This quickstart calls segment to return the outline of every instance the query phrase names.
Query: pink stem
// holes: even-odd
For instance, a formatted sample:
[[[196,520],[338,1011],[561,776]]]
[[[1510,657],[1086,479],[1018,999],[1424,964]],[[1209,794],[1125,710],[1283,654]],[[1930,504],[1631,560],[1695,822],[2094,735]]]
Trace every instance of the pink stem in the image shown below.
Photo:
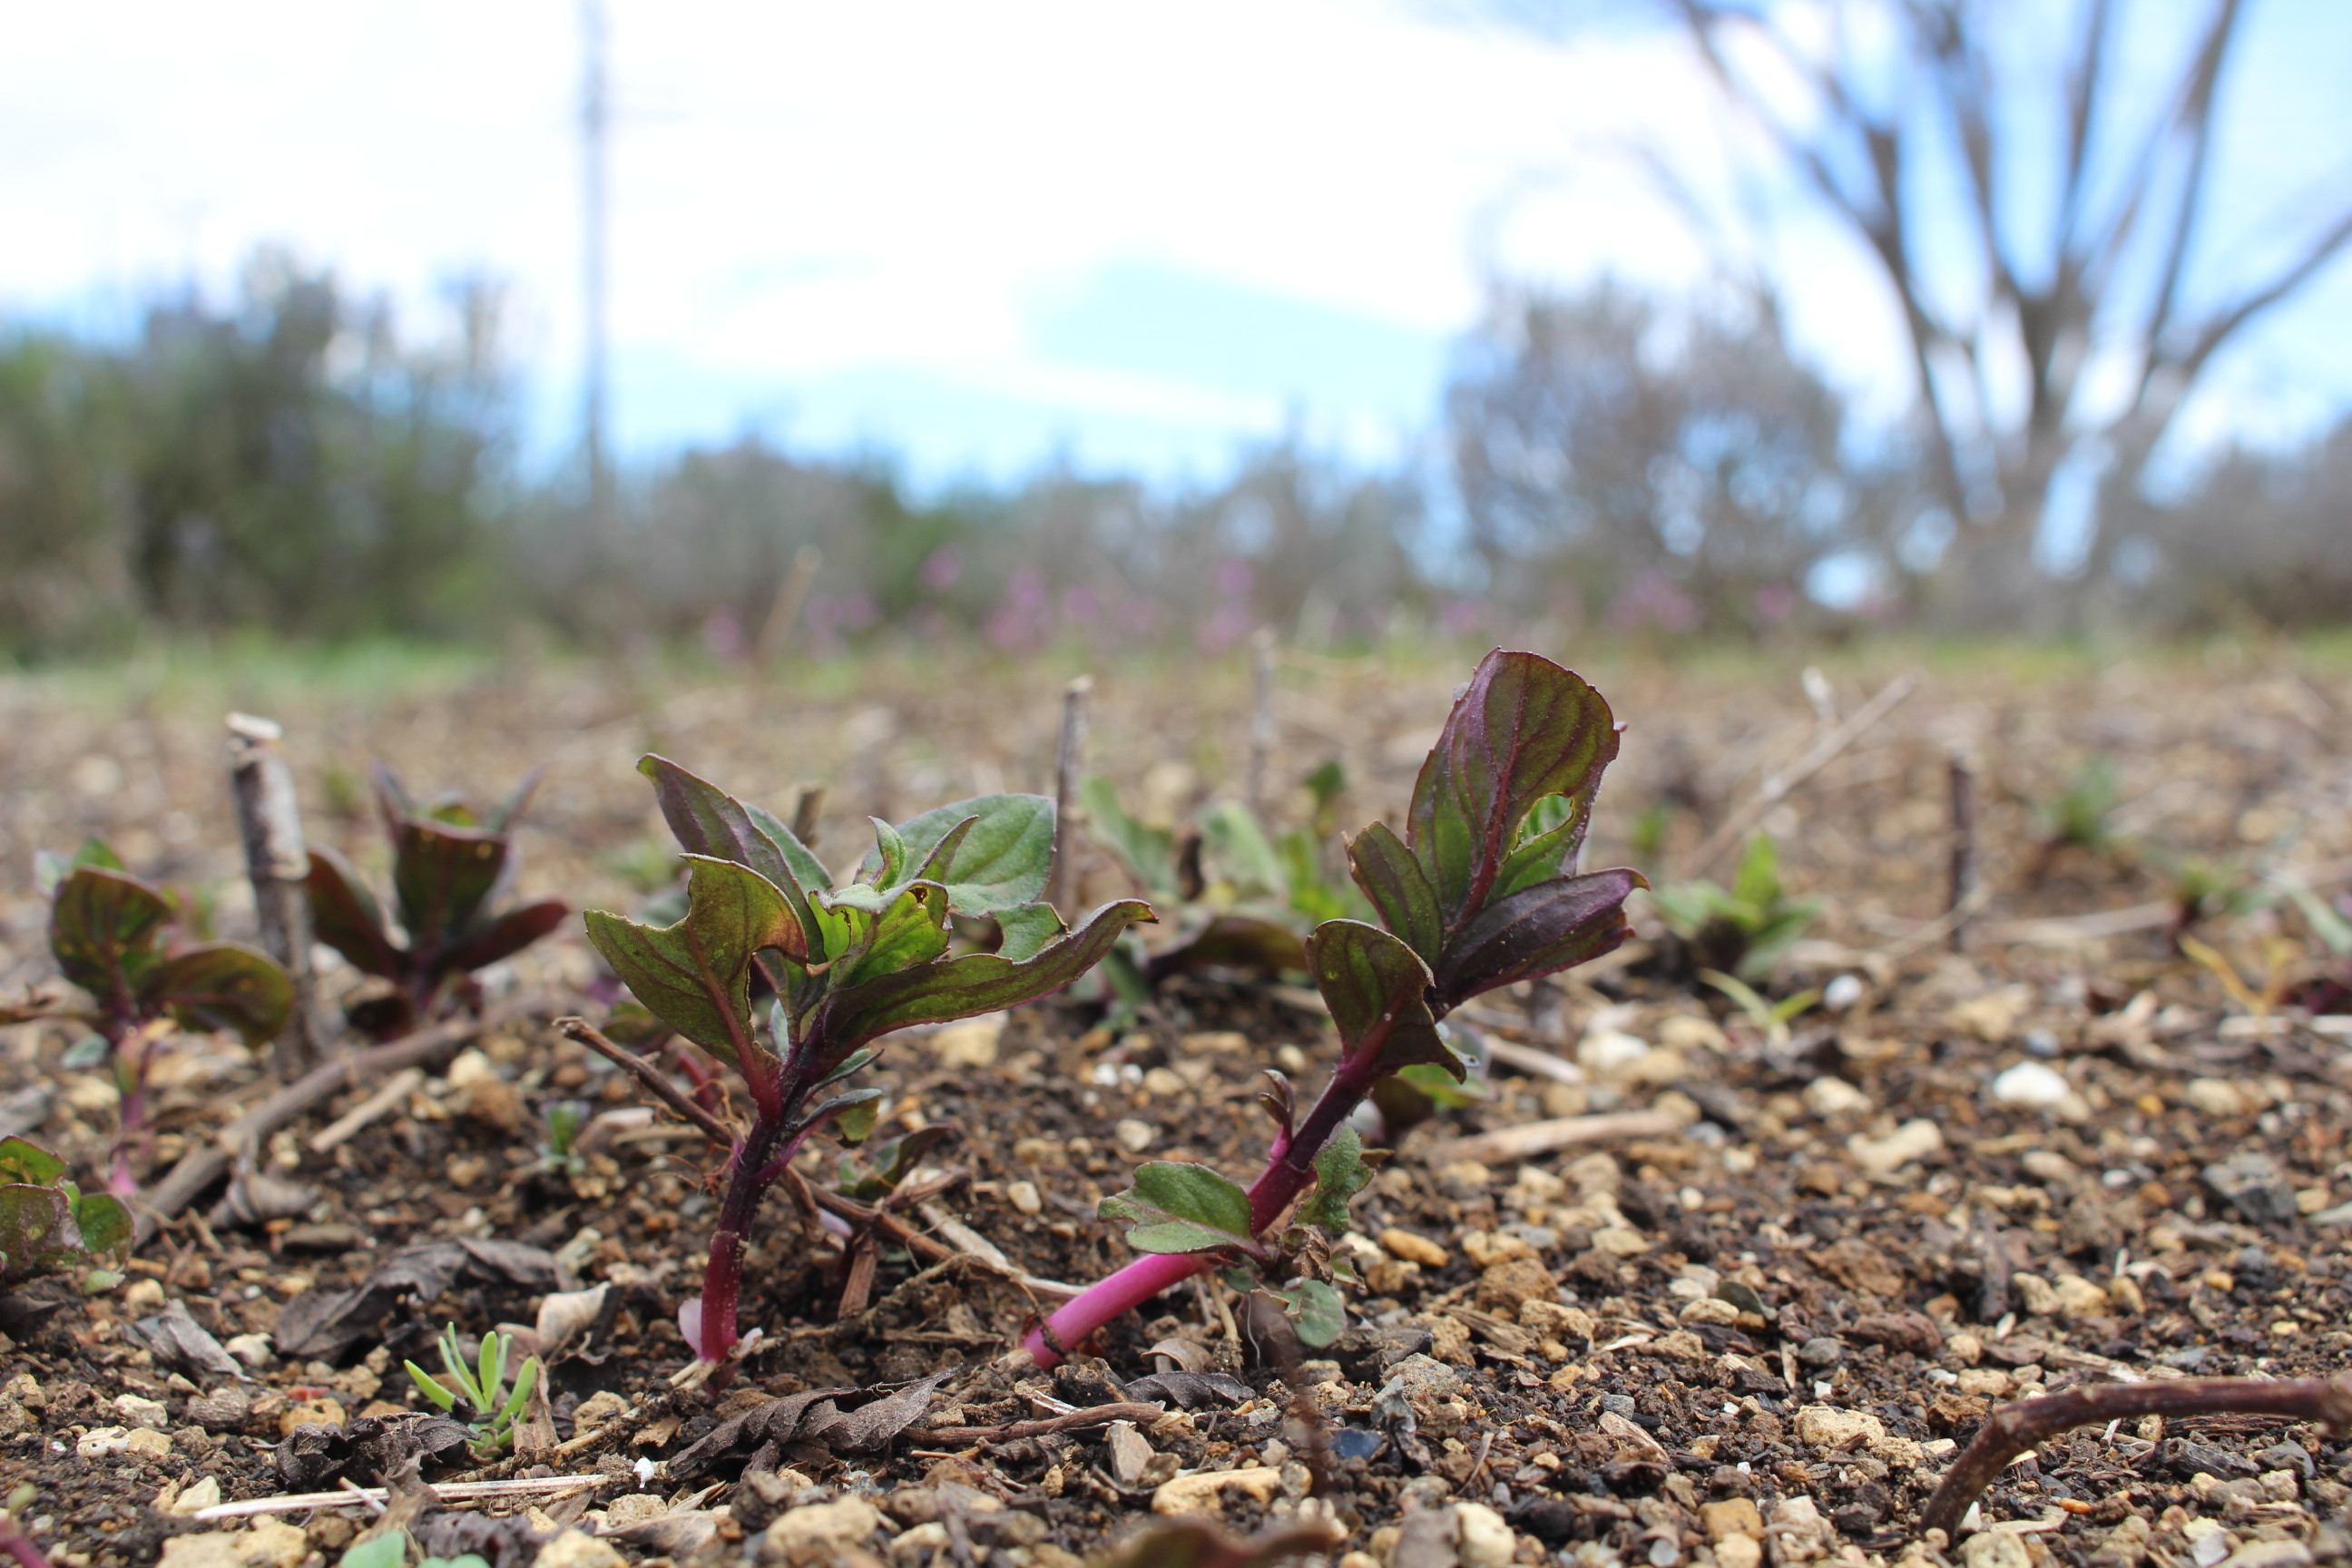
[[[1105,1324],[1164,1290],[1213,1266],[1217,1255],[1142,1255],[1065,1304],[1024,1339],[1024,1347],[1040,1368],[1051,1368]],[[1370,1090],[1371,1078],[1350,1070],[1343,1064],[1295,1136],[1278,1139],[1267,1166],[1249,1190],[1252,1234],[1265,1232],[1314,1180],[1313,1156]]]

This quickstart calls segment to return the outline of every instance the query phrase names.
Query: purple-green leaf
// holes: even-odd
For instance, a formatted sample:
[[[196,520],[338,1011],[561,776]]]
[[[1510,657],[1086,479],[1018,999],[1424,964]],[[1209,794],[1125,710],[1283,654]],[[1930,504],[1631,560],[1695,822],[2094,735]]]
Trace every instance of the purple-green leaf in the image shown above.
[[[940,1023],[1020,1005],[1069,984],[1102,959],[1129,925],[1156,919],[1148,904],[1129,899],[1103,906],[1080,928],[1052,942],[1026,960],[1008,960],[997,954],[979,953],[919,965],[835,992],[821,1005],[822,1021],[810,1027],[844,1053],[891,1031],[920,1024]]]
[[[407,966],[405,956],[386,931],[380,907],[355,871],[332,849],[319,847],[311,849],[306,888],[314,933],[362,973],[395,982],[404,981]]]
[[[434,976],[454,972],[471,973],[512,955],[557,929],[570,914],[570,906],[562,900],[548,900],[520,906],[497,916],[456,944],[442,951],[433,961]]]
[[[1631,934],[1623,914],[1623,902],[1634,889],[1647,885],[1637,872],[1612,869],[1540,883],[1491,902],[1452,939],[1434,981],[1441,1005],[1449,1010],[1472,995],[1514,982],[1551,973],[1596,958],[1620,946]]]
[[[1339,1032],[1347,1058],[1342,1070],[1365,1081],[1418,1063],[1433,1063],[1462,1078],[1464,1068],[1440,1038],[1429,1003],[1430,970],[1398,937],[1370,924],[1345,920],[1324,922],[1307,940],[1308,967]]]
[[[55,1185],[0,1184],[0,1288],[9,1287],[42,1274],[56,1272],[87,1258],[73,1225],[68,1201],[62,1190]]]
[[[1307,969],[1305,948],[1297,933],[1287,926],[1270,920],[1242,913],[1228,913],[1213,917],[1190,942],[1151,958],[1148,973],[1155,984],[1168,975],[1212,966],[1278,973]]]
[[[755,1041],[748,980],[755,954],[773,948],[797,959],[805,954],[805,940],[782,891],[756,871],[736,863],[697,855],[689,856],[688,913],[673,926],[644,926],[607,911],[589,910],[585,917],[588,937],[641,1003],[682,1035],[750,1071],[745,1056]]]
[[[1435,891],[1419,860],[1384,823],[1374,822],[1347,846],[1353,878],[1389,929],[1428,963],[1435,964],[1443,952],[1444,924]]]
[[[52,1152],[20,1136],[11,1135],[0,1141],[0,1182],[46,1186],[53,1184],[68,1172],[66,1162]]]
[[[401,917],[414,953],[430,954],[467,931],[481,907],[496,887],[506,864],[509,847],[502,834],[411,817],[399,825],[394,833],[394,884]]]
[[[168,901],[150,885],[121,872],[86,865],[76,868],[58,884],[52,904],[50,940],[53,954],[67,980],[96,996],[103,1006],[130,1006],[141,982],[162,958],[161,938],[172,914]]]
[[[689,853],[745,865],[780,889],[803,928],[813,926],[805,894],[829,888],[829,879],[780,822],[746,805],[716,786],[656,753],[642,757],[637,768],[654,784],[658,805],[679,845]],[[786,842],[809,863],[795,866]],[[814,868],[818,879],[811,880],[807,873]]]
[[[151,1010],[168,1010],[183,1027],[233,1030],[256,1047],[274,1038],[282,1028],[295,1001],[291,981],[278,963],[259,952],[232,942],[194,947],[178,953],[150,973],[141,991],[142,999]]]
[[[1579,677],[1537,655],[1496,649],[1481,661],[1419,774],[1410,810],[1408,841],[1433,885],[1446,931],[1454,932],[1487,902],[1529,809],[1547,795],[1561,795],[1577,803],[1589,802],[1619,746],[1616,728],[1607,702]]]

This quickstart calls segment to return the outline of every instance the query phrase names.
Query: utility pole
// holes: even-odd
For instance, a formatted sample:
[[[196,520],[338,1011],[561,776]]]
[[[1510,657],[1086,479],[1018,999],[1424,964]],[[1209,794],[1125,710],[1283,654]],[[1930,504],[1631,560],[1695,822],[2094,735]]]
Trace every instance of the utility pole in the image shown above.
[[[609,98],[606,65],[607,30],[604,0],[580,0],[584,62],[582,107],[583,166],[583,453],[587,469],[591,522],[602,526],[610,521],[611,482],[607,456],[607,170]]]

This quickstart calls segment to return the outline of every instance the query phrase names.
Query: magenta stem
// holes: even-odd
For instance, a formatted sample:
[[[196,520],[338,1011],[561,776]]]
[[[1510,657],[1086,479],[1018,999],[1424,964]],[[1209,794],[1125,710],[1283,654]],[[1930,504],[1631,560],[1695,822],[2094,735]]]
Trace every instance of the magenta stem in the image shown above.
[[[53,1568],[51,1562],[39,1549],[13,1517],[0,1511],[0,1554],[11,1559],[21,1568]]]
[[[1142,1255],[1066,1303],[1024,1339],[1024,1347],[1040,1368],[1052,1368],[1104,1324],[1216,1263],[1216,1254],[1167,1255]],[[1375,1076],[1344,1062],[1295,1134],[1278,1138],[1266,1167],[1248,1191],[1253,1235],[1265,1232],[1314,1180],[1313,1157],[1369,1093]],[[1380,1043],[1373,1041],[1371,1049],[1359,1051],[1359,1058],[1378,1058]]]

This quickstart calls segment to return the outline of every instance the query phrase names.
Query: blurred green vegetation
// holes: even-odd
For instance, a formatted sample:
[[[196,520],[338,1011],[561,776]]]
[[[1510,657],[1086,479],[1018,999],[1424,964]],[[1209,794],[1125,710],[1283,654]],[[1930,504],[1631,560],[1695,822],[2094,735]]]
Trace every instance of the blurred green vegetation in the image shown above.
[[[1242,453],[1223,480],[1176,491],[1051,467],[1017,484],[917,498],[887,459],[811,459],[755,438],[687,450],[617,478],[611,504],[592,510],[567,479],[525,476],[517,452],[517,383],[500,345],[499,290],[478,280],[454,286],[432,331],[404,330],[384,302],[268,252],[249,264],[235,299],[161,298],[118,340],[27,325],[0,331],[0,658],[28,665],[157,659],[241,648],[261,679],[269,642],[341,647],[383,679],[441,649],[689,650],[727,664],[893,642],[960,644],[1024,658],[1059,647],[1089,658],[1149,648],[1214,657],[1265,626],[1308,650],[1517,638],[1742,656],[1762,643],[1822,644],[1901,626],[1932,634],[1919,567],[1901,564],[1921,492],[1896,452],[1861,468],[1843,455],[1849,412],[1764,323],[1702,321],[1676,355],[1646,352],[1668,306],[1605,287],[1583,297],[1502,296],[1458,354],[1445,406],[1452,473],[1363,471],[1282,440]],[[2352,426],[2298,454],[2221,459],[2202,491],[2156,513],[2091,629],[2221,629],[2246,637],[2342,624],[2352,599]],[[1834,610],[1804,591],[1827,563],[1877,584]],[[2047,631],[2025,605],[2018,626]]]

